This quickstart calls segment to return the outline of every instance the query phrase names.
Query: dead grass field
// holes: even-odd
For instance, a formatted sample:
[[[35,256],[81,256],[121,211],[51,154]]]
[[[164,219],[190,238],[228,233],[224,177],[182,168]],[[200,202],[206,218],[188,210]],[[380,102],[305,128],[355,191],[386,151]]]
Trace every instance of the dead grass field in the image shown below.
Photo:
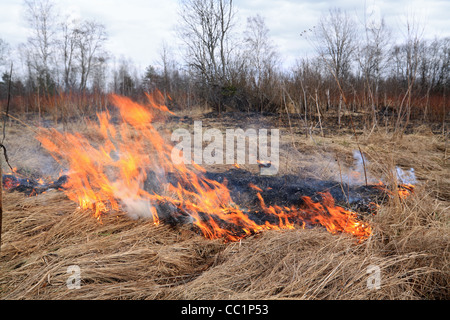
[[[450,274],[449,233],[450,175],[446,137],[431,132],[425,125],[399,139],[383,129],[370,133],[361,133],[357,141],[370,162],[367,169],[372,177],[384,177],[395,184],[395,178],[390,173],[395,166],[414,168],[419,181],[414,194],[406,199],[394,198],[380,207],[376,215],[367,217],[374,229],[373,235],[362,244],[347,235],[333,235],[321,228],[263,232],[238,242],[226,243],[220,240],[207,240],[187,227],[156,226],[146,220],[131,220],[124,214],[105,216],[101,224],[88,212],[82,211],[60,191],[51,191],[31,198],[18,193],[5,193],[3,197],[3,232],[0,259],[0,299],[448,299]],[[295,173],[300,179],[308,176],[339,181],[351,167],[357,143],[352,134],[338,131],[323,136],[316,134],[311,139],[272,118],[271,127],[281,127],[280,174]],[[6,139],[11,164],[28,176],[54,175],[60,169],[33,138],[35,131],[20,124],[7,126]],[[231,127],[247,128],[256,124],[247,119],[237,123],[233,119],[204,117],[201,113],[187,115],[190,121],[160,124],[160,129],[168,131],[181,126],[190,127],[195,119],[202,120],[204,125],[221,129]],[[68,278],[67,267],[78,264],[81,271],[81,289],[68,290],[66,283]],[[367,267],[377,265],[381,272],[381,287],[377,290],[367,289]],[[89,133],[89,128],[79,123],[68,129]],[[214,166],[207,170],[227,170],[230,166]],[[244,165],[244,169],[257,171],[255,167]]]

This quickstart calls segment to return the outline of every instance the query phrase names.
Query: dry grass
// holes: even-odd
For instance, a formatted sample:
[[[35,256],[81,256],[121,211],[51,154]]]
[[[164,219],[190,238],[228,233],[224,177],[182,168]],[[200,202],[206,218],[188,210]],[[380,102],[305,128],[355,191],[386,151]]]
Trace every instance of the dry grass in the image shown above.
[[[238,243],[206,240],[187,227],[156,226],[145,220],[131,220],[121,213],[104,217],[101,223],[89,213],[80,210],[60,192],[54,191],[28,198],[21,194],[9,193],[4,195],[3,237],[0,258],[0,298],[5,299],[445,299],[449,298],[450,265],[448,212],[449,206],[449,167],[445,158],[445,142],[441,137],[422,132],[404,136],[402,140],[395,140],[389,134],[379,132],[363,137],[359,143],[370,158],[370,173],[389,173],[393,165],[413,166],[421,183],[414,195],[405,200],[394,198],[380,208],[378,214],[368,218],[374,226],[374,235],[362,244],[347,235],[332,235],[320,228],[306,230],[270,231],[245,239]],[[351,161],[356,142],[349,136],[336,135],[332,137],[309,139],[299,136],[289,137],[281,164],[283,174],[310,164],[312,159],[340,157],[342,166]],[[65,284],[69,276],[66,269],[71,265],[79,265],[81,272],[81,289],[69,290]],[[377,265],[381,272],[381,289],[373,290],[367,289],[367,267]],[[17,130],[15,142],[35,144],[24,139],[28,133]],[[24,163],[31,168],[36,165],[31,155]]]
[[[171,229],[166,226],[157,227],[142,221],[133,221],[122,215],[105,217],[101,224],[87,212],[81,212],[58,191],[31,198],[24,198],[19,194],[8,194],[5,200],[7,204],[4,229],[4,244],[2,248],[2,262],[1,277],[2,297],[7,299],[40,298],[124,298],[156,297],[170,284],[197,276],[210,262],[209,252],[222,244],[205,240],[189,231]],[[71,291],[66,289],[67,269],[68,265],[79,265],[82,271],[83,285],[81,290]]]

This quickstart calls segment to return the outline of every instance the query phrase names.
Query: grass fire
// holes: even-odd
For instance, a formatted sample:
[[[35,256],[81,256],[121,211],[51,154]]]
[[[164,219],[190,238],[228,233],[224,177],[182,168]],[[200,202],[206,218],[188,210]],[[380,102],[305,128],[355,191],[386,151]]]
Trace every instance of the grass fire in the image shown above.
[[[6,210],[2,255],[8,273],[4,273],[6,296],[27,298],[26,288],[16,283],[10,276],[21,277],[30,272],[36,273],[31,292],[48,297],[70,298],[71,294],[59,285],[64,277],[61,267],[72,261],[88,271],[82,287],[86,298],[99,289],[105,298],[118,298],[108,288],[118,280],[128,298],[141,297],[151,287],[155,298],[181,298],[184,288],[191,288],[194,298],[204,294],[219,297],[221,293],[195,287],[197,282],[203,288],[217,272],[225,272],[219,279],[229,282],[227,272],[236,272],[244,257],[266,255],[276,247],[281,256],[268,258],[268,270],[279,268],[277,260],[295,261],[305,254],[314,258],[320,269],[312,272],[303,261],[298,267],[311,272],[315,276],[325,276],[341,263],[343,270],[374,261],[392,272],[387,275],[394,284],[393,292],[401,293],[408,280],[396,280],[399,276],[416,270],[415,279],[422,279],[427,259],[434,256],[426,247],[416,252],[418,241],[426,241],[436,253],[445,247],[444,225],[440,225],[446,209],[438,202],[432,202],[433,195],[417,182],[416,171],[383,165],[383,159],[368,151],[364,153],[368,184],[365,183],[361,157],[355,146],[347,145],[345,136],[333,135],[318,142],[298,137],[296,145],[288,141],[296,136],[284,127],[280,143],[288,142],[280,157],[280,172],[276,175],[260,175],[260,164],[221,165],[172,162],[173,144],[169,134],[180,125],[193,129],[195,119],[201,119],[210,127],[227,128],[227,118],[213,120],[203,113],[181,117],[167,108],[159,91],[139,103],[127,97],[115,95],[109,97],[113,108],[64,131],[56,128],[39,128],[29,133],[10,127],[7,133],[30,147],[39,146],[41,155],[35,157],[33,163],[52,163],[53,177],[43,175],[24,161],[21,167],[3,175],[4,203]],[[385,148],[386,134],[378,133],[364,142],[368,148]],[[335,289],[322,291],[327,297],[331,294],[338,298],[342,277],[337,275],[331,280]],[[356,291],[348,294],[360,297],[377,296],[380,292],[364,291],[361,283]],[[153,268],[155,272],[141,288],[135,279]],[[446,267],[426,269],[426,279],[438,277]],[[128,267],[137,262],[150,264],[130,276]],[[343,250],[353,252],[349,262],[338,254]],[[416,133],[411,141],[415,145],[418,139],[429,139]],[[248,298],[266,291],[245,291]],[[89,255],[101,263],[99,269],[88,259]],[[300,286],[315,288],[315,283],[296,283]],[[364,267],[352,275],[361,279]],[[278,117],[270,118],[265,116],[264,121],[278,121]],[[327,151],[334,149],[335,162]],[[255,268],[250,259],[246,268]],[[260,126],[260,118],[251,125]],[[36,136],[34,142],[29,139],[29,134]],[[398,243],[403,253],[396,253]],[[331,261],[327,254],[341,262]],[[27,261],[42,260],[31,265]],[[273,281],[285,281],[276,276]],[[12,160],[19,155],[13,151]],[[272,292],[269,297],[281,296]],[[236,294],[245,294],[236,288]],[[229,284],[222,283],[224,290]],[[409,149],[412,144],[404,142]]]
[[[449,242],[450,176],[448,150],[449,37],[421,38],[414,20],[394,36],[387,22],[355,17],[338,8],[323,13],[315,23],[289,33],[289,14],[281,25],[256,13],[240,25],[238,9],[247,5],[226,0],[186,0],[178,3],[177,38],[167,35],[158,59],[144,69],[126,58],[118,59],[107,49],[118,44],[126,51],[135,37],[118,41],[119,23],[107,33],[107,24],[79,17],[65,21],[59,9],[67,9],[51,0],[27,0],[22,4],[29,32],[27,41],[14,48],[0,38],[0,127],[0,299],[5,300],[286,300],[445,300],[449,298],[450,260]],[[285,51],[297,42],[311,48],[311,54],[294,58]],[[313,2],[299,8],[293,1],[289,12],[300,18]],[[212,314],[214,309],[199,309],[192,303],[180,312]],[[227,311],[267,311],[263,304],[252,309],[228,307]],[[153,48],[135,50],[149,57],[157,42],[152,37]],[[138,25],[139,15],[129,18]],[[125,5],[121,17],[132,6]],[[268,26],[275,28],[273,40]],[[106,17],[113,7],[102,11]],[[155,32],[165,28],[160,22]]]
[[[343,232],[350,233],[361,239],[369,237],[371,233],[371,227],[358,219],[356,213],[335,205],[332,196],[328,193],[322,193],[323,203],[314,203],[308,195],[303,198],[304,208],[296,207],[266,206],[260,192],[256,195],[260,201],[260,213],[271,217],[262,223],[255,222],[250,216],[258,214],[243,209],[234,202],[226,185],[205,177],[203,168],[195,164],[191,169],[183,163],[175,164],[171,161],[172,149],[153,126],[154,111],[168,111],[166,106],[157,105],[153,96],[149,96],[147,105],[140,105],[124,97],[112,96],[113,103],[118,107],[120,117],[122,121],[118,128],[110,123],[110,115],[106,113],[98,115],[98,123],[89,123],[92,133],[102,137],[101,145],[94,145],[80,134],[62,134],[53,129],[41,131],[37,138],[56,160],[68,163],[68,181],[64,185],[66,195],[83,209],[90,209],[99,220],[103,214],[122,208],[133,216],[151,217],[156,225],[168,214],[173,218],[179,215],[187,216],[207,239],[225,238],[225,240],[236,241],[247,235],[254,234],[264,230],[283,229],[291,229],[296,224],[300,226],[318,224],[326,227],[332,233]],[[157,184],[162,193],[157,193],[153,190],[144,190],[150,169],[154,173],[147,184]],[[159,209],[160,203],[164,208],[171,207],[173,212],[164,213]],[[168,181],[168,174],[177,182],[173,183]]]

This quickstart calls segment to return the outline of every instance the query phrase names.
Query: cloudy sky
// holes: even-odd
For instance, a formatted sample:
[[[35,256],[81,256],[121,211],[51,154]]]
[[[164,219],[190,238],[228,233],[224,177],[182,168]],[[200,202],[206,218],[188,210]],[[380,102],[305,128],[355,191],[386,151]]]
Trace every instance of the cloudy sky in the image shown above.
[[[306,39],[299,36],[301,32],[314,26],[323,12],[335,7],[345,10],[358,20],[363,21],[364,11],[371,10],[384,18],[397,35],[401,36],[400,30],[404,27],[405,17],[414,15],[425,27],[424,37],[450,36],[450,24],[448,16],[450,9],[450,0],[419,1],[409,0],[394,1],[372,0],[361,1],[351,0],[326,1],[308,0],[235,0],[234,5],[237,10],[237,32],[243,30],[248,16],[259,14],[263,16],[270,31],[270,35],[280,52],[285,64],[293,63],[296,58],[312,54],[311,46]],[[95,19],[105,24],[109,37],[107,47],[115,57],[127,57],[142,69],[158,60],[160,48],[163,41],[174,48],[178,47],[175,32],[178,19],[178,0],[55,0],[61,17],[68,14],[74,17]],[[15,49],[19,43],[26,42],[28,31],[24,18],[23,0],[0,0],[0,37]]]

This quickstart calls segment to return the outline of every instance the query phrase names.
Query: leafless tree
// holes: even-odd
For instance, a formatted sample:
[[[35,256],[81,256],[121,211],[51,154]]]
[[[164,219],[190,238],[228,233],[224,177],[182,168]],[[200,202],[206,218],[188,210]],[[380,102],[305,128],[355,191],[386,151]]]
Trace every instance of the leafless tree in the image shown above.
[[[66,91],[74,87],[76,79],[75,75],[76,67],[76,61],[75,63],[77,45],[78,41],[78,34],[76,31],[76,27],[77,21],[71,21],[67,19],[60,24],[61,37],[58,42],[59,47],[62,60],[63,70],[63,77],[64,87]]]
[[[328,66],[331,73],[340,81],[345,80],[348,76],[351,70],[352,56],[356,47],[356,41],[358,34],[357,29],[357,25],[353,19],[345,12],[340,9],[333,9],[328,12],[328,15],[322,16],[315,31],[316,41],[314,42],[316,50]]]
[[[421,51],[422,43],[422,38],[424,30],[422,25],[417,20],[414,16],[409,16],[406,21],[405,28],[406,26],[406,31],[404,35],[405,41],[403,48],[405,56],[404,74],[407,86],[406,91],[400,104],[398,110],[398,115],[395,127],[397,132],[400,129],[402,121],[406,119],[404,126],[405,129],[409,122],[411,114],[412,93],[417,76],[422,50]]]
[[[232,46],[230,43],[230,37],[234,19],[233,0],[186,0],[182,2],[180,12],[180,18],[182,22],[178,31],[180,37],[184,43],[186,48],[186,60],[189,67],[196,71],[202,83],[207,87],[210,100],[217,99],[217,92],[229,79],[228,68]]]
[[[377,123],[377,109],[379,94],[379,87],[384,72],[387,66],[389,49],[391,40],[391,31],[386,24],[384,18],[380,17],[374,17],[365,15],[364,28],[364,36],[359,47],[357,49],[357,59],[364,81],[364,88],[366,89],[369,100],[368,103],[372,110],[372,115],[373,127],[375,127]]]
[[[93,66],[91,69],[92,86],[92,90],[100,93],[106,91],[106,85],[108,68],[107,63],[109,59],[109,55],[105,52],[104,54],[94,57]]]
[[[327,69],[324,70],[323,61],[320,57],[312,59],[303,58],[297,61],[294,73],[293,82],[294,80],[294,87],[299,94],[292,93],[293,100],[298,102],[298,112],[303,115],[303,124],[305,127],[307,136],[310,130],[309,128],[314,114],[316,114],[319,121],[319,125],[321,125],[321,114],[322,112],[319,100],[319,94],[326,94],[327,90],[322,89],[325,83],[323,75],[327,73]],[[329,100],[323,99],[324,102]],[[326,107],[329,107],[327,103]]]
[[[328,68],[329,71],[335,79],[342,99],[346,102],[343,90],[343,84],[348,78],[351,72],[353,55],[355,51],[357,38],[358,34],[357,29],[357,25],[351,17],[345,12],[340,9],[332,9],[325,15],[321,17],[315,31],[315,39],[313,43],[318,53]],[[338,123],[340,126],[341,115],[341,100],[338,110]]]
[[[25,13],[31,31],[31,35],[28,39],[28,44],[31,49],[33,67],[36,71],[46,93],[48,93],[51,80],[51,75],[52,71],[50,66],[51,58],[54,53],[54,49],[56,33],[55,25],[56,17],[56,12],[53,2],[49,0],[25,0]]]
[[[172,91],[172,76],[177,68],[177,64],[174,57],[173,58],[173,53],[172,49],[166,41],[163,41],[161,47],[159,51],[159,59],[160,57],[159,64],[162,69],[162,82],[160,90],[162,90],[165,96]]]
[[[77,34],[75,38],[78,49],[77,59],[79,64],[80,74],[80,81],[79,90],[82,91],[86,90],[87,86],[87,82],[91,73],[93,67],[93,63],[100,60],[96,59],[97,56],[103,48],[104,44],[107,39],[107,36],[104,25],[92,20],[81,21],[83,22],[73,31]]]
[[[114,92],[119,94],[136,98],[135,96],[138,87],[142,87],[143,86],[140,79],[138,79],[136,67],[131,59],[121,55],[117,62],[114,58],[114,66],[112,71],[113,75],[113,80],[111,84],[111,90]]]
[[[276,71],[279,60],[279,55],[274,45],[270,40],[269,35],[269,30],[266,25],[263,17],[258,14],[254,16],[247,18],[247,27],[244,34],[245,55],[249,65],[249,79],[250,83],[255,89],[260,110],[262,110],[264,103],[264,94],[268,92],[273,86]]]

